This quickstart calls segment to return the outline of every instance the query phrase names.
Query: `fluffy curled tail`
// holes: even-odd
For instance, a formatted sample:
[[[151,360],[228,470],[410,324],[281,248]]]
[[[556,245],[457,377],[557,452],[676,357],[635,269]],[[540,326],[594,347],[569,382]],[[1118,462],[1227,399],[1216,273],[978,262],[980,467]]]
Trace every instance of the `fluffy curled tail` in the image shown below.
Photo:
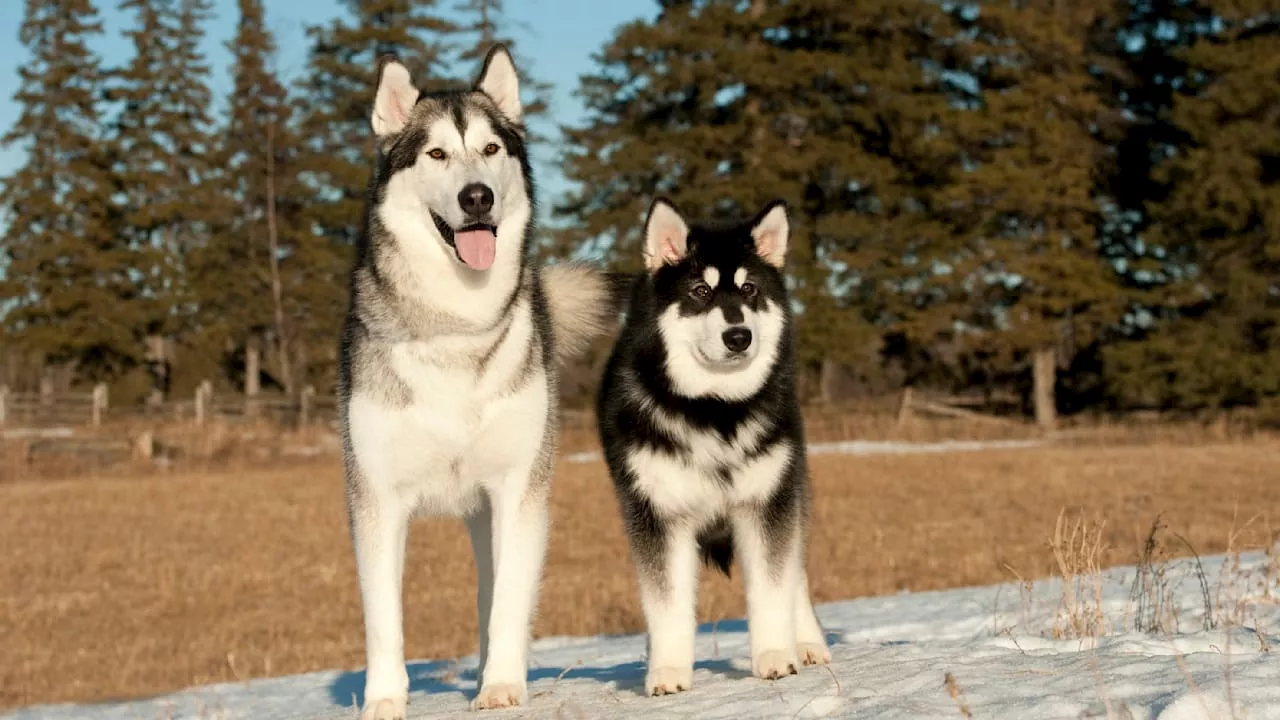
[[[726,577],[731,576],[730,569],[734,554],[734,547],[731,527],[727,521],[722,519],[700,533],[697,538],[701,558],[704,563],[719,569]]]
[[[542,269],[542,285],[547,301],[554,337],[557,360],[564,361],[578,357],[589,347],[592,341],[614,328],[631,290],[634,276],[623,273],[608,272],[587,264],[574,262],[551,265]]]

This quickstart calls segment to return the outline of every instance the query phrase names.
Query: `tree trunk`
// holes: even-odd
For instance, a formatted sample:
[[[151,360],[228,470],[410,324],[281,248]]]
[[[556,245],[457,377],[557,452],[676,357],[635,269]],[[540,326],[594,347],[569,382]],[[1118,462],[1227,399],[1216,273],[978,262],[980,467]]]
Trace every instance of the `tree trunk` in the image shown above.
[[[152,387],[147,401],[149,405],[158,406],[164,402],[168,386],[168,361],[167,344],[164,337],[159,335],[152,335],[147,337],[147,359],[152,371]]]
[[[822,404],[831,405],[837,401],[839,375],[842,368],[834,361],[825,358],[820,362],[819,379],[819,396]]]
[[[270,255],[269,260],[273,298],[275,323],[281,378],[286,394],[292,396],[293,392],[293,381],[289,358],[288,337],[286,333],[282,297],[282,287],[279,268],[275,181],[274,140],[275,123],[274,118],[267,125],[267,139],[266,214]]]
[[[1037,424],[1043,429],[1052,430],[1056,428],[1057,420],[1055,388],[1056,382],[1056,354],[1053,348],[1043,348],[1035,351],[1033,362],[1034,405]]]

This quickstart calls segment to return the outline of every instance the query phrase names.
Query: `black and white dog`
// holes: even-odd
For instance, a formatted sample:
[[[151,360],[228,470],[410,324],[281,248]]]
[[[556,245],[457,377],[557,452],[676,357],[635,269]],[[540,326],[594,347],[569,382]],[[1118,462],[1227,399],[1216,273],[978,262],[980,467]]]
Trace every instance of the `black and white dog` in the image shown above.
[[[696,587],[701,557],[727,573],[736,554],[745,578],[753,672],[757,677],[775,679],[795,672],[799,664],[829,663],[830,654],[810,600],[804,562],[810,499],[802,419],[795,390],[791,311],[782,272],[790,232],[786,205],[773,202],[747,223],[690,227],[671,203],[660,198],[651,205],[645,228],[645,274],[635,284],[626,322],[606,368],[598,399],[599,432],[636,565],[649,636],[646,693],[666,694],[688,689],[692,681],[696,627]]]

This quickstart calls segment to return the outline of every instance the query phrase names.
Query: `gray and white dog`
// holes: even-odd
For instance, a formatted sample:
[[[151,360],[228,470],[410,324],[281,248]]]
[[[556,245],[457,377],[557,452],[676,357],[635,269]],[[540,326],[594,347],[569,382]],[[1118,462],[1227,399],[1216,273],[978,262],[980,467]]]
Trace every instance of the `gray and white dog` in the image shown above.
[[[509,53],[499,45],[490,51],[477,80],[470,89],[421,94],[404,65],[391,58],[381,58],[371,118],[377,153],[350,281],[350,305],[340,341],[339,397],[349,516],[364,613],[367,659],[363,720],[386,720],[405,716],[409,683],[404,654],[401,575],[410,518],[418,514],[464,516],[469,530],[479,578],[480,659],[479,690],[472,708],[494,708],[527,703],[528,645],[548,536],[548,495],[558,437],[557,364],[609,329],[621,298],[610,275],[581,264],[538,266],[531,260],[534,193],[516,71]]]
[[[744,572],[753,674],[770,680],[795,673],[800,665],[829,663],[830,653],[810,600],[805,561],[810,502],[802,415],[796,394],[792,315],[782,270],[789,241],[788,208],[780,201],[767,204],[754,218],[729,223],[689,225],[671,202],[657,198],[646,220],[644,254],[648,273],[636,283],[625,324],[605,370],[597,403],[600,436],[636,567],[649,639],[646,693],[669,695],[692,687],[699,557],[727,574],[735,557]]]

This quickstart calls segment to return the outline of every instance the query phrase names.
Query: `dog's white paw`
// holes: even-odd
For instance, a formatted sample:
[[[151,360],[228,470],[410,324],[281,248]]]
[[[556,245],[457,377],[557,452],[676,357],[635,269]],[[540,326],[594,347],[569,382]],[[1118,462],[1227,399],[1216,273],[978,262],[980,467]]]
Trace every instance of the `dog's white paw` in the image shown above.
[[[829,664],[831,660],[831,653],[829,649],[825,644],[801,642],[797,644],[797,655],[800,661],[804,665],[822,665]]]
[[[647,674],[645,685],[647,695],[652,696],[673,694],[690,689],[692,685],[693,667],[682,668],[674,667],[659,667],[650,669]]]
[[[527,687],[525,683],[490,683],[481,688],[477,696],[472,703],[472,710],[499,709],[527,704],[528,700]]]
[[[797,673],[797,661],[795,649],[789,651],[783,650],[765,650],[752,659],[753,672],[758,678],[774,680]]]
[[[379,698],[366,701],[359,720],[404,720],[406,713],[407,698]]]

